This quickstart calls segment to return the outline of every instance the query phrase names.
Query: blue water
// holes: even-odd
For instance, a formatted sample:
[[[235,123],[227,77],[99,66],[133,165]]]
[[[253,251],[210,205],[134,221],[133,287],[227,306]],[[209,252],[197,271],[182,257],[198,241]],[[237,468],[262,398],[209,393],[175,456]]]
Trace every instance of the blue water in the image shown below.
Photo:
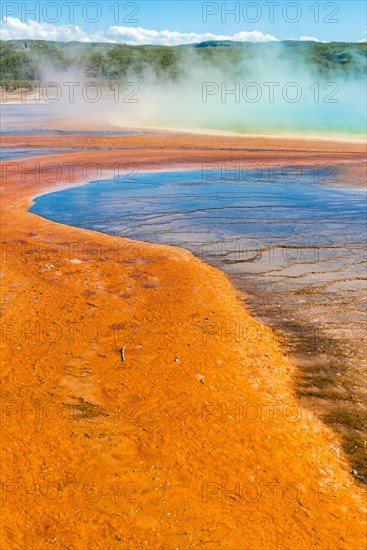
[[[165,171],[120,174],[118,178],[91,182],[86,185],[51,193],[37,198],[31,212],[65,224],[145,241],[175,245],[188,248],[201,258],[230,274],[237,285],[249,295],[266,296],[272,305],[269,322],[278,321],[290,306],[310,323],[316,322],[325,331],[335,336],[335,329],[349,331],[355,339],[362,337],[360,329],[365,327],[366,275],[365,254],[366,232],[366,193],[359,188],[347,187],[343,189],[327,185],[329,176],[326,172],[318,173],[306,166],[301,173],[278,170],[270,174],[265,172],[227,173],[224,178],[219,175],[199,170],[185,171]]]
[[[349,191],[326,186],[320,177],[320,182],[315,183],[315,172],[311,169],[305,169],[303,174],[288,175],[288,179],[280,172],[275,172],[271,179],[262,176],[255,172],[247,172],[245,179],[236,173],[228,173],[225,182],[215,174],[198,171],[150,172],[135,174],[120,174],[120,178],[91,182],[86,185],[52,193],[37,198],[31,211],[63,223],[143,240],[184,246],[195,249],[213,239],[243,238],[261,240],[263,245],[286,239],[283,244],[301,245],[318,244],[336,244],[354,242],[365,235],[365,216],[366,194],[358,190]]]
[[[5,136],[54,136],[73,135],[77,136],[100,137],[114,137],[135,136],[142,135],[143,132],[117,131],[93,131],[63,130],[59,130],[44,128],[31,128],[27,129],[7,127],[2,127],[1,133]]]
[[[298,395],[305,400],[304,405],[316,405],[347,442],[347,452],[351,453],[352,467],[359,471],[364,455],[361,409],[365,394],[365,370],[363,366],[366,343],[366,193],[356,188],[334,188],[317,179],[311,167],[291,183],[280,171],[271,178],[250,171],[240,182],[233,179],[211,181],[200,171],[157,172],[120,176],[118,180],[95,181],[83,186],[48,194],[38,198],[30,211],[63,223],[142,240],[179,245],[189,249],[206,261],[228,273],[234,283],[246,296],[246,305],[268,325],[276,329],[301,370],[296,382]],[[231,320],[224,328],[226,341],[233,337],[235,323]],[[340,400],[349,404],[345,422],[340,415]],[[255,338],[267,338],[262,329],[255,333]],[[217,320],[214,313],[209,319],[216,327]],[[249,338],[245,329],[239,337]],[[115,269],[125,269],[119,263]],[[339,424],[335,424],[334,418],[340,418]]]
[[[57,129],[60,123],[60,116],[57,117],[52,106],[47,104],[38,103],[30,104],[10,104],[0,104],[1,122],[1,135],[6,136],[49,136],[78,135],[93,137],[119,137],[141,135],[145,132],[128,131],[80,130]]]
[[[7,149],[3,147],[0,151],[0,161],[4,161],[16,159],[21,158],[39,156],[59,154],[69,153],[74,152],[80,151],[80,149],[64,148],[66,149],[39,148],[35,149],[29,148],[11,148]]]

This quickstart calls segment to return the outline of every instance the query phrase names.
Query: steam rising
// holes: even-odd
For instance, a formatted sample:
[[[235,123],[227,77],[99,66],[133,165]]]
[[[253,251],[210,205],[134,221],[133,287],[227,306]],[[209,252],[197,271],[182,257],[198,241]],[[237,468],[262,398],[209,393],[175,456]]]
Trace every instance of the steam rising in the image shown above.
[[[354,60],[360,71],[335,71],[331,74],[322,74],[302,57],[294,54],[289,48],[278,45],[274,50],[267,48],[265,55],[259,53],[238,55],[236,62],[222,57],[219,66],[215,54],[204,58],[193,48],[181,50],[177,73],[159,75],[148,67],[138,73],[129,72],[122,81],[110,84],[102,89],[100,84],[92,85],[99,80],[86,77],[78,66],[66,71],[43,70],[43,80],[47,82],[57,82],[61,88],[62,98],[53,104],[54,115],[82,124],[117,128],[126,127],[166,127],[182,129],[199,129],[249,133],[318,134],[363,134],[365,130],[366,109],[365,62],[363,56]],[[70,94],[70,83],[74,83],[74,99]]]

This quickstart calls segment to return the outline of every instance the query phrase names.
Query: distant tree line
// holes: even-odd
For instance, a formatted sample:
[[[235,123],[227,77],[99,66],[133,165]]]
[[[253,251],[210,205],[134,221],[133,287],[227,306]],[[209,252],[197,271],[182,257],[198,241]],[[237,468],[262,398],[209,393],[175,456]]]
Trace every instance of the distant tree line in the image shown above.
[[[275,53],[281,56],[291,56],[311,65],[320,73],[326,76],[339,73],[363,74],[366,67],[366,43],[324,43],[291,41],[264,43],[242,43],[225,41],[208,42],[186,46],[167,47],[163,46],[130,46],[122,44],[98,43],[84,43],[72,42],[66,43],[37,40],[0,41],[0,62],[1,76],[0,85],[4,88],[11,89],[32,87],[32,82],[42,80],[45,66],[57,70],[75,68],[87,77],[97,79],[124,80],[129,74],[140,75],[148,70],[153,76],[174,80],[180,76],[185,52],[194,50],[199,59],[208,64],[224,70],[229,67],[235,67],[241,59],[250,59],[255,55],[267,56]]]

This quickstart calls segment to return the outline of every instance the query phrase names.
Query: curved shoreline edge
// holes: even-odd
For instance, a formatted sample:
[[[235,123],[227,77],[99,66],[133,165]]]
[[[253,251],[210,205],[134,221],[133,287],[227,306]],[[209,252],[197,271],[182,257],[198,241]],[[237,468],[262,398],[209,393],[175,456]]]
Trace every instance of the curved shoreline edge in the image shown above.
[[[95,548],[106,540],[112,549],[122,544],[139,549],[146,540],[149,548],[184,546],[222,548],[278,548],[281,540],[284,548],[364,548],[364,492],[348,473],[338,438],[311,412],[300,408],[291,386],[295,370],[269,331],[249,315],[226,276],[184,250],[162,245],[152,245],[58,224],[27,212],[32,197],[50,191],[50,183],[39,175],[47,164],[58,158],[64,179],[68,177],[66,164],[73,161],[77,179],[85,162],[95,160],[95,152],[37,159],[41,172],[25,165],[19,173],[7,173],[2,185],[4,334],[2,343],[5,420],[2,434],[5,493],[3,547],[40,548],[56,537],[79,548]],[[148,149],[140,161],[147,169],[162,165],[172,167],[173,155]],[[257,327],[259,339],[237,342],[229,337],[234,323]],[[98,159],[105,167],[122,152],[100,153]],[[52,498],[55,486],[61,487],[60,499]],[[125,347],[125,361],[121,362],[120,347]],[[123,151],[125,162],[135,152]],[[38,498],[30,491],[38,484]]]

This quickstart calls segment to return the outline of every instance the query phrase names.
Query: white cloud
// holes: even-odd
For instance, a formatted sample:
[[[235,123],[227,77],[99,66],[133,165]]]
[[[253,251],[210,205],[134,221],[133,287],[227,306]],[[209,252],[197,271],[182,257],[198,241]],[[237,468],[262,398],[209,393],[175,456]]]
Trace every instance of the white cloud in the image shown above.
[[[276,41],[277,39],[271,35],[262,33],[257,31],[249,32],[244,31],[231,35],[217,35],[210,33],[180,33],[176,31],[162,30],[163,31],[150,30],[139,27],[135,28],[131,27],[125,27],[113,26],[108,29],[106,34],[113,39],[130,45],[147,44],[155,44],[172,46],[182,44],[189,44],[213,40],[224,40],[247,41],[259,42]]]
[[[242,31],[238,33],[229,38],[235,41],[245,41],[259,42],[278,41],[278,39],[269,34],[264,34],[260,32],[256,31],[246,32],[247,31]]]
[[[306,41],[321,42],[317,37],[309,36],[301,36],[299,40],[302,41]]]
[[[1,39],[5,40],[18,39],[38,39],[56,41],[71,41],[75,40],[83,42],[90,42],[91,38],[77,25],[64,25],[58,26],[48,23],[39,23],[31,19],[24,23],[19,18],[8,17],[2,23],[0,34]],[[99,37],[103,42],[103,34]]]
[[[76,25],[56,25],[48,23],[39,23],[31,19],[24,23],[19,18],[7,17],[2,24],[0,35],[2,40],[21,39],[40,39],[54,41],[109,42],[124,43],[130,45],[152,44],[173,46],[183,44],[188,44],[212,40],[227,40],[261,42],[278,41],[274,36],[256,31],[247,32],[242,31],[233,35],[218,35],[210,33],[187,33],[165,30],[160,31],[138,27],[111,26],[106,30],[88,34]]]
[[[57,25],[50,23],[40,23],[30,19],[25,23],[15,17],[8,17],[3,20],[0,32],[0,38],[4,40],[19,39],[37,39],[66,42],[70,41],[91,42],[101,42],[124,43],[130,45],[139,45],[148,44],[172,46],[218,40],[230,40],[242,42],[262,42],[279,41],[272,34],[265,34],[259,31],[243,31],[230,35],[219,35],[211,33],[186,33],[177,31],[148,29],[139,27],[111,26],[104,30],[87,33],[76,24],[62,25]],[[301,36],[299,40],[304,41],[323,42],[315,36]]]

